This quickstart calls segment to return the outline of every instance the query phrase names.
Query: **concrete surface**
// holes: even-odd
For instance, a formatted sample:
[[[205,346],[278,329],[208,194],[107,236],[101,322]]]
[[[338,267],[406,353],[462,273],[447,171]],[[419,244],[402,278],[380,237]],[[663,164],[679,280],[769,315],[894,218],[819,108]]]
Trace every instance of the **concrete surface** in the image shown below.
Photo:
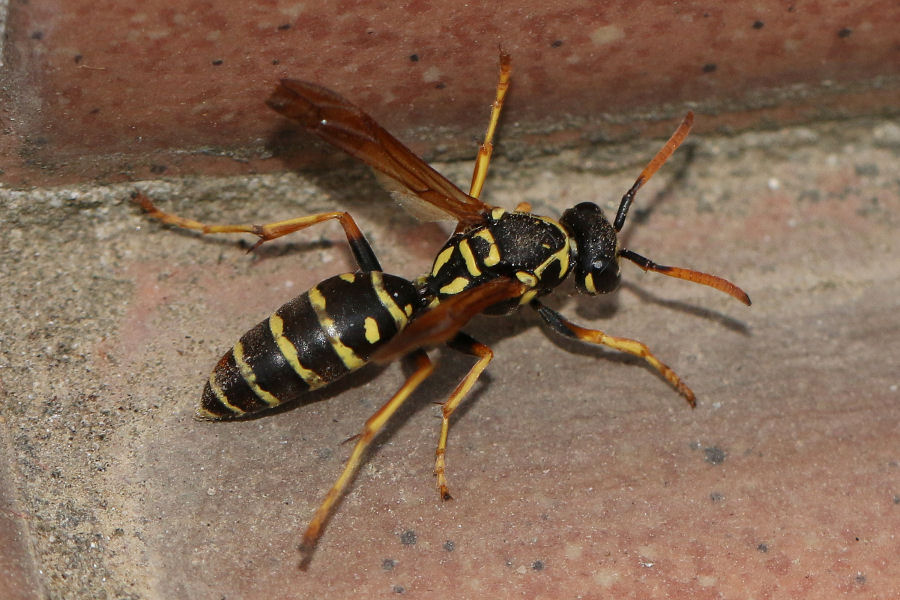
[[[359,1],[300,3],[293,0],[202,0],[122,2],[111,0],[9,1],[7,19],[0,1],[0,61],[0,167],[8,184],[45,186],[91,180],[105,183],[176,175],[257,173],[277,170],[281,163],[270,160],[284,123],[261,103],[280,76],[322,82],[371,110],[393,131],[415,141],[417,151],[450,160],[465,157],[482,129],[495,79],[498,45],[513,55],[515,72],[507,131],[518,130],[518,145],[505,144],[505,153],[524,155],[633,137],[639,132],[662,136],[688,103],[708,115],[697,131],[737,131],[858,115],[895,114],[900,103],[900,63],[897,59],[897,29],[900,7],[895,0],[785,2],[778,0],[722,3],[662,0],[614,2],[520,0],[510,3],[444,0],[377,3]],[[319,149],[293,146],[298,162],[317,161]]]
[[[404,379],[398,366],[364,371],[322,392],[316,402],[245,422],[202,423],[191,418],[208,370],[240,334],[290,297],[351,264],[339,227],[328,225],[267,246],[250,257],[235,239],[206,239],[151,223],[127,199],[139,187],[171,211],[221,222],[274,220],[341,206],[353,211],[389,271],[412,276],[426,270],[444,235],[437,225],[415,223],[391,203],[364,169],[350,168],[312,177],[295,174],[158,180],[126,185],[0,191],[0,376],[4,443],[0,448],[0,596],[7,598],[341,598],[352,597],[555,598],[894,598],[900,588],[900,391],[898,387],[900,268],[898,245],[900,127],[896,122],[857,120],[729,137],[695,135],[641,193],[625,233],[627,246],[665,264],[688,266],[727,276],[751,293],[752,309],[707,289],[623,266],[626,286],[607,299],[580,298],[564,287],[552,303],[577,321],[644,341],[692,386],[700,402],[693,412],[666,383],[638,361],[555,338],[541,329],[535,314],[474,321],[466,330],[493,347],[497,357],[452,426],[447,471],[455,501],[440,503],[431,474],[439,423],[437,406],[471,362],[448,351],[435,351],[443,370],[417,392],[374,449],[332,521],[307,572],[297,570],[299,535],[349,453],[344,442]],[[493,165],[484,198],[509,207],[527,199],[538,213],[553,215],[581,200],[595,200],[612,208],[660,142],[643,141]],[[466,182],[470,165],[440,165],[455,181]]]

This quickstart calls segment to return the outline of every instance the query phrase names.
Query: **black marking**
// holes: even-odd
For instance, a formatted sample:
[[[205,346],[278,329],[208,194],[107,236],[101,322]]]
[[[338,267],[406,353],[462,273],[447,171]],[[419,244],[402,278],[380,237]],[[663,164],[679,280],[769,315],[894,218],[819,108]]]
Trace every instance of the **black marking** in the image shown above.
[[[256,378],[257,385],[274,396],[282,403],[296,398],[310,389],[310,385],[295,372],[279,349],[272,334],[268,318],[258,324],[244,335],[240,340],[244,350],[243,358],[253,372]]]
[[[303,366],[315,372],[326,383],[332,382],[350,372],[332,346],[328,337],[320,325],[310,301],[308,293],[305,293],[279,308],[276,313],[283,321],[283,335],[295,348]]]

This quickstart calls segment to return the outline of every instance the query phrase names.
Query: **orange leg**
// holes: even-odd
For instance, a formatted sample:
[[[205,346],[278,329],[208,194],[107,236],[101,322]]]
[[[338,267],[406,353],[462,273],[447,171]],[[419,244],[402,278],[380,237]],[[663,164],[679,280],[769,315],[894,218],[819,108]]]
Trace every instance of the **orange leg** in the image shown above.
[[[493,139],[499,119],[502,107],[509,85],[511,70],[511,59],[509,55],[501,51],[500,58],[500,71],[496,94],[493,104],[489,124],[484,141],[480,147],[474,169],[469,195],[475,198],[479,198],[483,187],[493,149]]]
[[[493,357],[493,352],[489,347],[476,341],[465,334],[460,333],[448,343],[449,346],[461,352],[478,357],[478,361],[461,381],[448,399],[443,403],[442,416],[442,426],[437,449],[434,472],[436,477],[440,495],[443,500],[453,499],[449,492],[445,475],[445,456],[449,429],[450,417],[460,404]]]
[[[692,408],[696,406],[695,394],[691,390],[670,367],[659,361],[646,345],[641,342],[627,338],[611,336],[601,331],[581,327],[569,321],[560,314],[536,301],[532,301],[531,306],[536,309],[541,316],[553,330],[560,334],[593,344],[603,345],[642,358],[659,372],[679,393],[683,395]]]
[[[345,232],[349,244],[361,269],[368,271],[380,271],[381,267],[371,247],[349,213],[341,211],[328,212],[260,225],[248,224],[211,225],[162,211],[143,193],[137,193],[133,198],[149,215],[167,224],[187,229],[199,231],[204,234],[237,233],[249,233],[260,238],[250,251],[266,242],[331,219],[338,219]]]
[[[303,555],[301,566],[305,566],[311,557],[311,553],[336,505],[359,469],[364,454],[373,439],[383,428],[386,423],[407,399],[410,395],[434,370],[434,366],[424,351],[418,351],[411,356],[416,367],[414,371],[390,400],[386,403],[367,420],[361,432],[356,437],[356,443],[343,471],[325,497],[303,535],[300,550]]]

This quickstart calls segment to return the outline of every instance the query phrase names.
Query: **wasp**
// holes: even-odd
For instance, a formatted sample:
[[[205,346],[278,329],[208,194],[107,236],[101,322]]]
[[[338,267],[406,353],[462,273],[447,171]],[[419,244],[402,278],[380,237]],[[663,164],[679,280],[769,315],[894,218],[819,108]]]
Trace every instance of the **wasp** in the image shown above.
[[[620,282],[619,260],[625,258],[643,269],[709,286],[751,305],[746,292],[723,278],[690,269],[660,265],[620,245],[617,234],[622,229],[635,195],[686,138],[694,120],[691,111],[623,196],[612,222],[593,202],[582,202],[563,212],[559,219],[533,214],[526,202],[509,211],[483,202],[480,198],[493,150],[493,139],[510,81],[511,57],[501,52],[499,80],[484,141],[479,148],[468,193],[461,190],[397,140],[365,112],[335,92],[310,82],[284,78],[266,102],[271,108],[307,130],[369,165],[394,195],[456,220],[456,230],[437,254],[430,272],[413,280],[384,272],[370,244],[348,212],[334,211],[260,225],[210,225],[161,211],[142,193],[135,196],[146,212],[164,223],[209,234],[246,233],[258,236],[257,245],[329,220],[340,222],[359,270],[327,279],[288,302],[245,334],[219,360],[205,384],[197,414],[200,418],[216,420],[244,416],[271,408],[329,384],[371,362],[405,361],[411,373],[397,392],[365,422],[343,470],[317,510],[304,533],[300,547],[307,561],[336,505],[357,472],[369,444],[408,397],[436,369],[425,350],[442,343],[477,360],[443,404],[434,470],[441,499],[451,499],[444,466],[451,417],[493,357],[492,350],[461,330],[476,314],[507,315],[526,306],[536,311],[552,332],[638,356],[659,372],[693,407],[696,399],[690,388],[642,342],[579,326],[540,301],[571,275],[579,292],[591,295],[612,292]]]

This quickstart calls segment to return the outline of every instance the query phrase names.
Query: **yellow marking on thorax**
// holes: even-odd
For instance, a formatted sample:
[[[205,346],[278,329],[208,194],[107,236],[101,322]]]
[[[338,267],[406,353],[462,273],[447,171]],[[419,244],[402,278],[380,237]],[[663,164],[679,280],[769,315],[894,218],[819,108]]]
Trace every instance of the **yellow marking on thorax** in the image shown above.
[[[538,293],[538,290],[532,289],[527,291],[521,296],[519,301],[519,305],[525,305],[529,303],[533,300]]]
[[[501,219],[504,214],[506,213],[505,209],[504,209],[500,207],[497,207],[492,209],[491,214],[492,219],[497,220]]]
[[[210,374],[209,381],[210,387],[219,402],[229,410],[237,415],[245,414],[245,411],[229,402],[226,395],[219,385],[216,383],[215,378],[216,372],[214,371]]]
[[[274,313],[269,319],[270,330],[282,354],[294,370],[311,389],[322,387],[326,382],[315,372],[305,367],[300,363],[298,353],[296,348],[283,334],[284,329],[283,324],[283,319]]]
[[[455,246],[449,246],[440,253],[435,260],[432,270],[432,275],[436,276],[451,257],[455,249]]]
[[[233,348],[233,354],[235,362],[239,368],[242,377],[257,397],[258,397],[270,406],[276,406],[280,404],[280,400],[269,392],[260,387],[256,380],[256,376],[249,364],[244,360],[242,343],[238,341]]]
[[[489,245],[488,255],[482,261],[485,267],[492,267],[499,263],[500,259],[499,249],[498,248],[494,237],[489,229],[484,228],[474,235],[474,237],[478,237],[484,239]]]
[[[459,243],[459,250],[465,262],[467,270],[471,276],[476,277],[480,276],[482,274],[471,248],[469,245],[468,240],[462,239]]]
[[[408,321],[408,317],[384,287],[382,274],[376,271],[370,273],[371,277],[372,286],[381,303],[390,314],[394,321],[398,330],[402,330],[406,325]]]
[[[365,335],[367,341],[371,344],[377,343],[381,337],[377,321],[372,317],[366,317],[364,321]]]
[[[470,281],[464,277],[456,277],[453,281],[439,289],[439,293],[446,295],[453,295],[462,292]]]
[[[526,285],[530,287],[535,287],[538,282],[537,278],[533,275],[527,272],[523,271],[517,271],[516,274],[517,279]]]
[[[413,306],[410,304],[406,304],[403,308],[404,311],[407,316],[408,317],[412,315],[413,310]]]
[[[328,337],[331,345],[345,366],[350,370],[355,370],[366,364],[366,361],[362,359],[349,347],[344,344],[341,340],[335,322],[327,312],[325,297],[317,287],[312,287],[308,293],[311,304],[317,317],[319,323]]]
[[[356,278],[354,273],[347,273],[339,275],[339,278],[344,281],[350,283],[354,283],[355,279]]]

